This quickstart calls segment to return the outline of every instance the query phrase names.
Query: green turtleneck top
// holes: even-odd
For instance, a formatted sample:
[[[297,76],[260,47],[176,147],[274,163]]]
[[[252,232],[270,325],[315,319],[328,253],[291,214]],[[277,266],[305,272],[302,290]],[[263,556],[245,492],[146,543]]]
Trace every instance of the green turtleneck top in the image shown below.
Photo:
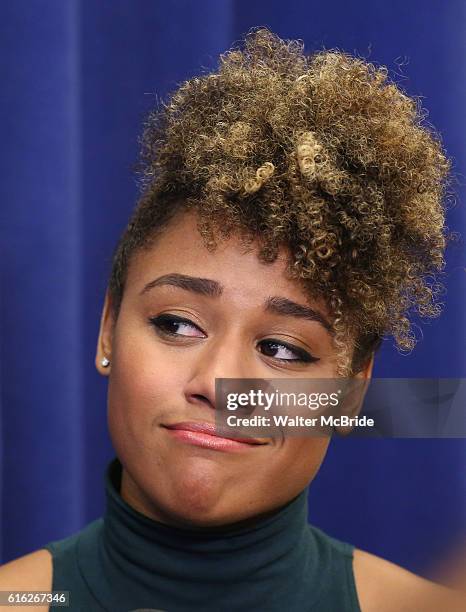
[[[246,527],[226,526],[214,533],[199,529],[177,528],[152,520],[134,509],[120,496],[121,464],[115,457],[105,471],[106,510],[104,516],[92,522],[80,531],[64,539],[48,543],[45,547],[53,556],[53,590],[70,590],[70,611],[95,612],[99,611],[118,612],[149,610],[172,612],[233,612],[237,611],[282,612],[360,612],[352,568],[353,546],[332,538],[308,523],[307,508],[308,488],[274,513]]]

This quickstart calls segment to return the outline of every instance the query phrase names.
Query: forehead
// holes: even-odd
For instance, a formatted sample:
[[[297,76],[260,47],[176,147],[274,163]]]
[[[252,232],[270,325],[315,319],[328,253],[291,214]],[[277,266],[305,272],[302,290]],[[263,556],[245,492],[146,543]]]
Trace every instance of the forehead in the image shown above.
[[[197,227],[197,217],[194,211],[184,211],[176,216],[160,234],[150,248],[137,252],[131,259],[127,274],[126,291],[137,292],[157,276],[173,273],[177,273],[216,280],[224,286],[224,297],[243,295],[253,301],[272,294],[280,294],[303,303],[318,305],[328,316],[329,312],[322,300],[313,299],[301,282],[290,277],[288,271],[289,252],[283,247],[279,249],[277,259],[271,263],[265,263],[259,260],[259,241],[248,243],[238,234],[218,242],[216,249],[212,251],[208,250]]]

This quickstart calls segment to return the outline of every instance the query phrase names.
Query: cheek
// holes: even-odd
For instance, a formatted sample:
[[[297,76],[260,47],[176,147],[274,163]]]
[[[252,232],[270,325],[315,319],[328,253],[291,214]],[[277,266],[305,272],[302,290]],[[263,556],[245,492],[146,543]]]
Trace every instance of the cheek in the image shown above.
[[[167,422],[167,418],[182,404],[183,371],[173,363],[163,346],[150,337],[150,333],[133,332],[127,333],[115,338],[112,354],[112,367],[108,384],[108,425],[111,438],[117,450],[124,447],[152,447],[154,443],[154,432],[160,423]],[[120,341],[125,337],[125,342]]]
[[[282,448],[282,457],[280,461],[283,472],[289,480],[294,482],[295,487],[298,491],[305,487],[313,480],[319,469],[325,457],[328,447],[330,441],[330,437],[289,437],[285,442]]]

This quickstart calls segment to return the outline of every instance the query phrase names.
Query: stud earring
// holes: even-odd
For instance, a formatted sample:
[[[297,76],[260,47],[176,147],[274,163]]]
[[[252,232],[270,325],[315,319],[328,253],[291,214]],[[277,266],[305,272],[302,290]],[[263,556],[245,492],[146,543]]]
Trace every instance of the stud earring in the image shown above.
[[[108,357],[104,357],[101,362],[101,365],[104,367],[108,367],[110,363],[109,359],[106,358]]]

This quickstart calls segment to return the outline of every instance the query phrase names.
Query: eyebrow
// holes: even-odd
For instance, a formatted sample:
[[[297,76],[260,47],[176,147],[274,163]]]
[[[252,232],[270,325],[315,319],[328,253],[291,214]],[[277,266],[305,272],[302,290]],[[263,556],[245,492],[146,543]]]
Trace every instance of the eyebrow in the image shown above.
[[[202,295],[210,297],[220,297],[223,291],[223,286],[216,281],[204,278],[196,277],[176,273],[172,273],[161,276],[147,284],[139,294],[142,295],[155,287],[165,285],[170,285]]]
[[[222,295],[224,288],[218,281],[176,273],[170,273],[159,277],[146,284],[139,295],[142,295],[150,291],[153,287],[168,285],[177,287],[204,296],[216,298]],[[318,311],[310,307],[295,302],[287,298],[279,296],[269,296],[265,302],[265,311],[270,313],[304,319],[316,322],[322,325],[330,334],[334,334],[334,329],[324,316]]]
[[[334,332],[333,328],[324,316],[318,311],[310,307],[295,302],[284,297],[273,296],[266,299],[266,306],[265,310],[272,313],[287,316],[306,319],[320,323],[329,333],[333,334]]]

